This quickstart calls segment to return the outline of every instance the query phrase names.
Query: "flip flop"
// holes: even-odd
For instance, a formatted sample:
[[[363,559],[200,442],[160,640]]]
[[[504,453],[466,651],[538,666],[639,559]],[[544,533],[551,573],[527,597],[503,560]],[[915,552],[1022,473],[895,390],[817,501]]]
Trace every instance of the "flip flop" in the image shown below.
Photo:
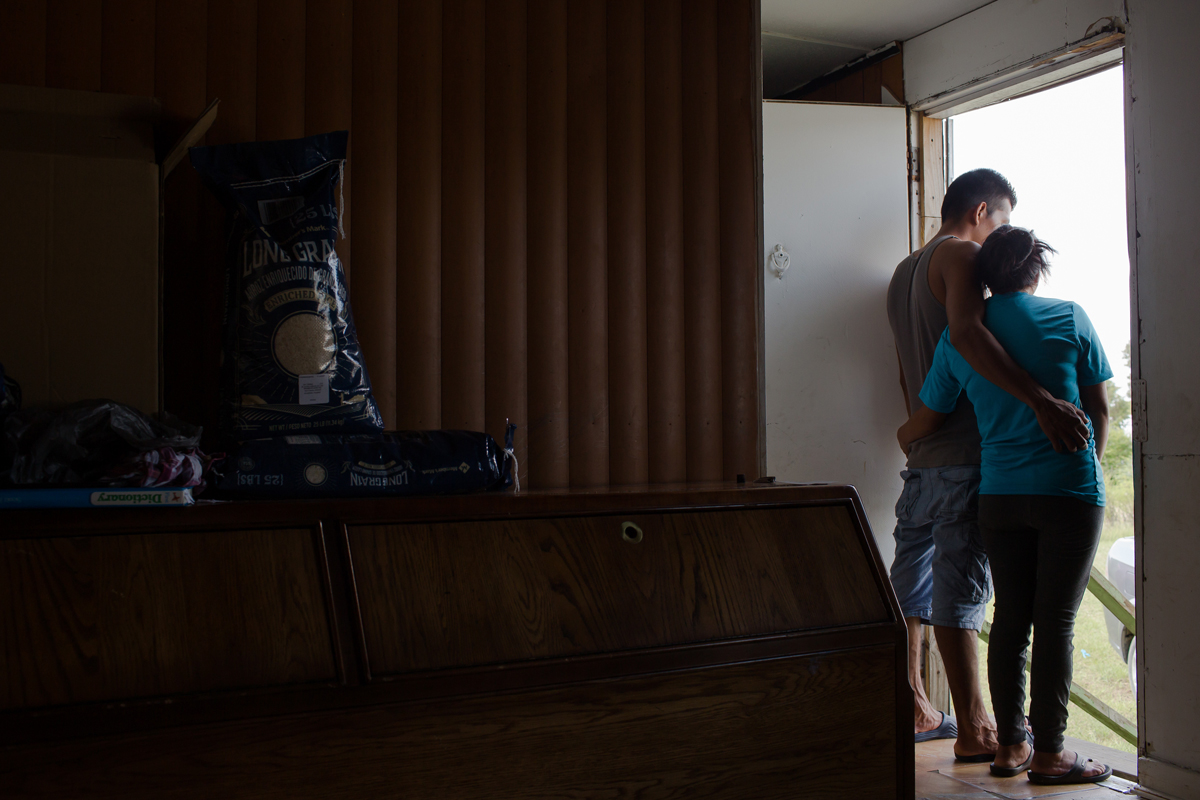
[[[941,739],[952,739],[957,738],[958,734],[957,726],[953,717],[942,712],[942,719],[939,725],[935,728],[928,731],[920,732],[915,733],[914,742],[918,743]]]
[[[999,767],[993,763],[990,767],[990,771],[993,776],[1000,777],[1014,777],[1019,775],[1029,769],[1035,754],[1033,747],[1033,735],[1027,731],[1027,741],[1030,746],[1029,753],[1025,761],[1015,767]]]
[[[1075,763],[1069,771],[1061,775],[1053,775],[1029,771],[1028,776],[1031,783],[1042,785],[1058,785],[1098,783],[1112,776],[1112,768],[1104,764],[1105,770],[1101,774],[1084,777],[1083,772],[1087,763],[1093,759],[1084,759],[1080,753],[1076,751]]]
[[[986,753],[967,756],[961,756],[956,753],[955,758],[956,762],[963,763],[985,763],[994,761],[996,753]],[[1027,740],[1032,749],[1033,742],[1032,733],[1026,728]]]
[[[959,763],[985,763],[993,761],[995,757],[996,753],[983,753],[969,756],[961,756],[955,753],[955,761]]]

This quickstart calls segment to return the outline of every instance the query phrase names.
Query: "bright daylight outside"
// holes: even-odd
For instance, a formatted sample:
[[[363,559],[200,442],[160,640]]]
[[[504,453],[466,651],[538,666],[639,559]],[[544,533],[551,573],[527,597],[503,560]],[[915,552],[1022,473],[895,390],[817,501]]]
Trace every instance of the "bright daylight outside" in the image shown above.
[[[1118,67],[1053,89],[953,117],[951,177],[982,166],[996,169],[1011,181],[1019,198],[1011,223],[1030,229],[1056,249],[1050,279],[1037,289],[1039,295],[1075,301],[1086,310],[1100,336],[1116,377],[1108,385],[1111,427],[1104,463],[1107,500],[1105,526],[1094,565],[1105,574],[1110,550],[1119,539],[1133,536],[1133,494],[1129,388],[1130,312],[1126,212],[1122,69]],[[1136,706],[1125,661],[1111,643],[1102,605],[1091,592],[1085,594],[1076,625],[1074,644],[1074,681],[1130,720],[1136,722]],[[1071,703],[1067,735],[1135,753],[1136,747]],[[981,683],[986,686],[986,644],[980,643]],[[1117,546],[1129,552],[1122,558],[1132,563],[1131,539]]]

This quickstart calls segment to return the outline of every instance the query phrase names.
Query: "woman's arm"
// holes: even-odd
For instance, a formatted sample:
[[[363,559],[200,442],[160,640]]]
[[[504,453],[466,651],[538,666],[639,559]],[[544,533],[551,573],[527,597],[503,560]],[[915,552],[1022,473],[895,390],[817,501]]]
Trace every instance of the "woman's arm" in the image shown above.
[[[897,438],[901,448],[907,457],[909,453],[913,442],[931,434],[939,429],[948,415],[931,410],[923,404],[920,404],[915,412],[910,417],[908,421],[897,430]]]
[[[1109,425],[1109,408],[1105,383],[1101,382],[1092,386],[1080,387],[1081,406],[1091,420],[1096,444],[1097,457],[1102,459],[1107,442]]]

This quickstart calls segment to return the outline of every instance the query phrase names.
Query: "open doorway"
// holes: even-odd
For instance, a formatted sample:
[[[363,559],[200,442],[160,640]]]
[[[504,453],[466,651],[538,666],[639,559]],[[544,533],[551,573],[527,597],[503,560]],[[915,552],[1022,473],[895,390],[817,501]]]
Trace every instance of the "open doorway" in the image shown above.
[[[948,178],[981,166],[998,170],[1011,181],[1019,197],[1012,224],[1030,228],[1057,250],[1049,280],[1037,290],[1039,295],[1076,301],[1085,309],[1097,329],[1115,375],[1108,385],[1111,423],[1108,446],[1103,460],[1107,500],[1105,527],[1094,565],[1132,600],[1133,592],[1134,489],[1129,395],[1130,379],[1130,317],[1122,66],[1113,68],[1051,89],[952,117],[947,124]],[[1135,693],[1131,686],[1133,648],[1129,634],[1091,592],[1085,594],[1075,629],[1074,681],[1130,721],[1137,720]],[[1137,744],[1072,704],[1067,735],[1134,754]],[[980,643],[981,670],[986,671],[986,644]],[[1124,565],[1128,566],[1128,586],[1124,585]]]

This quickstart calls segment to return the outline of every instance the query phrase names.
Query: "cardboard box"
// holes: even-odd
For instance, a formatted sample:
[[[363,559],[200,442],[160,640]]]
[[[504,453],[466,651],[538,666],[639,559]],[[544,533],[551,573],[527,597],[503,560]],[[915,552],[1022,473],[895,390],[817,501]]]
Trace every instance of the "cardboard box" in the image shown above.
[[[29,87],[0,86],[0,208],[0,281],[7,303],[0,320],[0,363],[22,386],[25,405],[62,404],[84,399],[109,398],[151,413],[162,408],[161,279],[162,184],[171,170],[208,129],[217,115],[215,102],[160,162],[155,159],[154,131],[161,109],[153,98]]]

